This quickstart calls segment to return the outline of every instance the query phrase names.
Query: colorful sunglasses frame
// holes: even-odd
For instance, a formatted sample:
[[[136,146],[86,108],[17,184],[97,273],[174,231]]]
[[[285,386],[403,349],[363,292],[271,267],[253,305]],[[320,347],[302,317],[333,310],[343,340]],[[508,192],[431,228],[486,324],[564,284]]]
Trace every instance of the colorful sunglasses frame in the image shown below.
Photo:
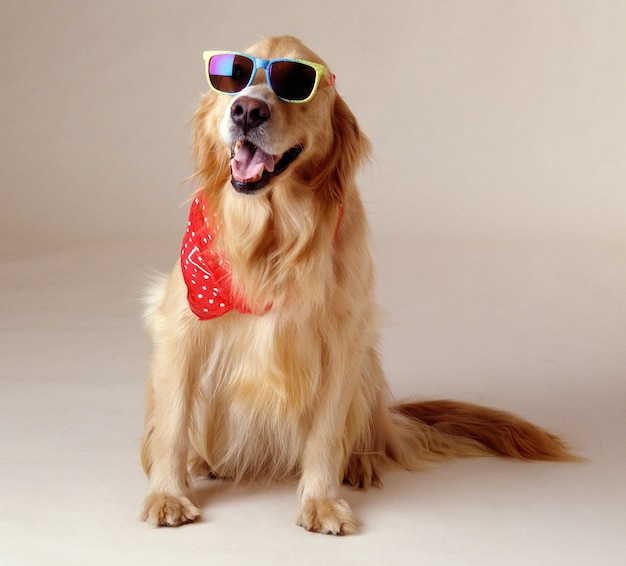
[[[292,58],[282,58],[269,60],[257,58],[245,53],[230,51],[204,51],[203,56],[205,64],[205,71],[207,81],[212,90],[221,94],[233,95],[237,94],[252,84],[259,69],[265,70],[268,85],[280,100],[291,103],[305,103],[311,100],[315,94],[319,85],[322,76],[326,77],[328,81],[328,86],[334,85],[336,77],[330,72],[326,66],[322,64],[304,60]],[[270,64],[280,62],[288,62],[299,63],[310,67],[315,70],[315,81],[310,93],[305,99],[291,99],[280,96],[275,90],[271,82],[270,75],[268,71]],[[209,73],[209,63],[212,57],[217,55],[236,55],[250,60],[253,64],[253,69],[247,84],[238,91],[234,92],[228,92],[220,90],[213,86]]]

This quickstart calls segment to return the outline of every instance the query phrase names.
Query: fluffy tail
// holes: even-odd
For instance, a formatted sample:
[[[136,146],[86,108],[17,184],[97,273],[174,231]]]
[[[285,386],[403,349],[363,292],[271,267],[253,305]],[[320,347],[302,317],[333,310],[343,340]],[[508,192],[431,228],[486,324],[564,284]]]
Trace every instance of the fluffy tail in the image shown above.
[[[404,432],[403,437],[407,440],[406,427],[412,428],[421,438],[425,434],[429,437],[431,447],[441,457],[449,457],[479,455],[495,455],[525,460],[571,461],[580,459],[568,451],[564,443],[556,436],[510,413],[477,405],[447,400],[438,400],[398,404],[390,407],[398,425],[403,424]]]

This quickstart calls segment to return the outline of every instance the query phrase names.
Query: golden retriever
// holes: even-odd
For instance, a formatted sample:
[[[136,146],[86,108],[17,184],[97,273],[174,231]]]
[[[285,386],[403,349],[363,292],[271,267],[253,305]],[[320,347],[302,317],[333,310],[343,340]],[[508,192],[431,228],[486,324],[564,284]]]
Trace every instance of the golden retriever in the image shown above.
[[[226,93],[209,90],[194,116],[194,149],[199,187],[193,198],[179,265],[151,290],[146,311],[147,327],[154,344],[147,387],[142,463],[150,484],[142,518],[154,525],[175,526],[195,520],[201,514],[194,501],[192,478],[202,475],[239,481],[299,479],[300,512],[298,524],[311,531],[341,535],[356,532],[359,522],[339,493],[342,482],[359,487],[380,486],[383,473],[392,466],[415,470],[437,459],[474,455],[502,455],[519,459],[572,460],[559,438],[508,413],[449,400],[392,404],[377,351],[377,308],[374,298],[374,273],[368,246],[368,225],[355,183],[356,168],[369,156],[370,144],[334,86],[334,77],[319,57],[291,36],[263,40],[247,50],[254,58],[243,58],[244,82],[222,85],[217,66],[211,80]],[[303,94],[267,62],[287,58],[314,62],[316,89],[305,83]],[[233,63],[226,79],[236,80]],[[257,74],[248,77],[253,60]],[[223,56],[216,63],[234,60]]]

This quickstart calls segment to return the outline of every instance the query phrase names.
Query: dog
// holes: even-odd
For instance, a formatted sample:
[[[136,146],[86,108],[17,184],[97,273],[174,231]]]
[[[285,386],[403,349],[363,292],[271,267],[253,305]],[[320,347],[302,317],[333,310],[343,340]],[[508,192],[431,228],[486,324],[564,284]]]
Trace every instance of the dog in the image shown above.
[[[150,290],[145,315],[146,327],[154,345],[146,391],[145,429],[141,448],[142,466],[150,481],[142,518],[155,526],[179,526],[199,517],[191,481],[200,476],[246,481],[297,480],[300,509],[298,524],[310,531],[339,535],[357,532],[359,523],[340,493],[342,482],[361,488],[381,486],[383,473],[391,468],[417,470],[433,462],[452,457],[498,455],[524,460],[574,460],[560,438],[509,413],[451,400],[392,403],[377,350],[377,308],[374,297],[374,271],[369,250],[367,218],[354,180],[358,168],[370,153],[370,143],[336,88],[330,68],[299,40],[286,36],[262,40],[243,53],[206,52],[205,63],[210,89],[203,98],[193,119],[197,190],[191,200],[190,215],[177,267]]]

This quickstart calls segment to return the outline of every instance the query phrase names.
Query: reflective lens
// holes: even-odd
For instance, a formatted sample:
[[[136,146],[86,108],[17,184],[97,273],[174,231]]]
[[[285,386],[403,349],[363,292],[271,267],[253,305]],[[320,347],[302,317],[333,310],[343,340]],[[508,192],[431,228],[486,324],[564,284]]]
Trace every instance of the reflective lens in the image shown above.
[[[269,79],[270,85],[276,94],[281,98],[293,101],[301,101],[306,99],[311,95],[316,84],[316,71],[313,67],[303,63],[292,61],[278,61],[271,63],[269,70]]]
[[[254,69],[254,61],[247,57],[242,55],[232,54],[218,54],[210,58],[208,65],[208,76],[211,84],[216,90],[230,94],[239,92],[245,88],[250,82]]]

